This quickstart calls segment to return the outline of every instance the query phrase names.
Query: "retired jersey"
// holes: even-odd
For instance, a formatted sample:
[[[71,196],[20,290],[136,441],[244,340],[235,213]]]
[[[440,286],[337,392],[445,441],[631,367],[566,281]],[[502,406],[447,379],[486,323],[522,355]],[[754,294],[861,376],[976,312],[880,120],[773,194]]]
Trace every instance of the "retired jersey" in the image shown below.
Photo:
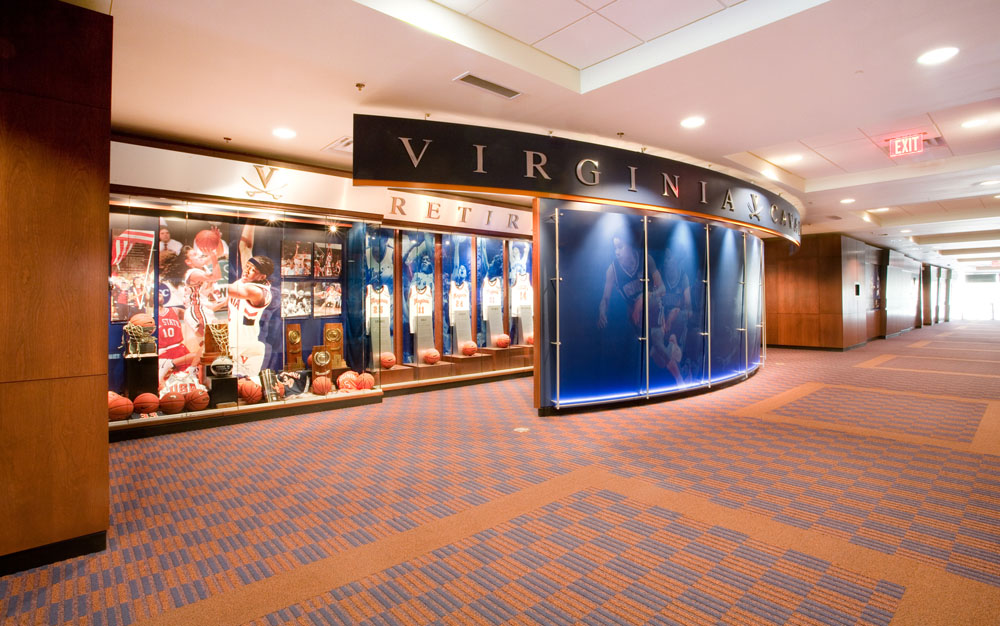
[[[411,332],[415,326],[417,316],[428,316],[432,314],[433,310],[433,290],[428,286],[421,288],[417,288],[414,284],[410,289],[408,301],[409,315],[409,321]]]
[[[533,307],[533,290],[530,281],[530,276],[526,273],[518,273],[515,277],[515,281],[511,288],[511,314],[515,317],[519,316],[521,307]]]
[[[483,319],[487,319],[487,308],[494,306],[502,306],[503,294],[503,286],[501,278],[489,278],[484,282],[482,290],[482,315]]]
[[[378,317],[391,318],[392,312],[392,294],[388,287],[384,285],[376,289],[371,285],[366,286],[365,305],[365,312],[366,330],[370,329],[370,320],[374,317]]]
[[[454,320],[457,313],[466,313],[471,309],[470,288],[468,281],[460,285],[453,282],[450,287],[449,294],[449,319]]]

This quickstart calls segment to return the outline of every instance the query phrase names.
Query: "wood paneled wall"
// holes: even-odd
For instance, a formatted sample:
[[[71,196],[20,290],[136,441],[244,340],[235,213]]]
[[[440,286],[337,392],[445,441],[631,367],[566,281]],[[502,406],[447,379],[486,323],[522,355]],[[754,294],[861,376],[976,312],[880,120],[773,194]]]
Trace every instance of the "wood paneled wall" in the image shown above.
[[[824,234],[803,236],[800,249],[779,238],[765,240],[765,268],[767,337],[768,344],[843,349],[858,345],[883,334],[881,264],[885,262],[883,251],[858,240],[838,234]]]
[[[890,336],[913,328],[920,316],[921,300],[921,267],[919,262],[909,258],[896,251],[889,251],[889,262],[886,270],[885,293],[885,335]]]
[[[0,502],[0,556],[106,531],[108,523],[109,496],[106,411],[108,302],[107,293],[107,248],[112,24],[109,16],[52,0],[7,3],[0,22],[0,162],[0,267],[0,376]]]

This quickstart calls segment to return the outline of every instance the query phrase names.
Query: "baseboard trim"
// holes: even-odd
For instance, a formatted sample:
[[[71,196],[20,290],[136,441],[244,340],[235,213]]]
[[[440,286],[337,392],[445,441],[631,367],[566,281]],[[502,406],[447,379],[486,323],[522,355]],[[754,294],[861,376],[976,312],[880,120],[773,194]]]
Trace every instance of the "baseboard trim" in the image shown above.
[[[6,555],[0,556],[0,576],[3,576],[87,554],[105,550],[107,546],[107,531],[98,532],[25,550]]]

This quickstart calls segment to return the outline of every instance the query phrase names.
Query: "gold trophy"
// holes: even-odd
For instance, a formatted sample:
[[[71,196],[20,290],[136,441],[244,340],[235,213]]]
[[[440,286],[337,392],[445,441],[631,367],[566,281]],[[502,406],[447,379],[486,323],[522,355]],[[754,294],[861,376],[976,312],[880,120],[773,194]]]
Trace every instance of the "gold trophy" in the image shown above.
[[[302,338],[299,324],[288,324],[286,328],[286,370],[293,371],[301,370],[305,367],[302,360]]]
[[[333,367],[334,360],[330,350],[323,346],[317,346],[313,349],[312,356],[312,371],[313,381],[319,375],[329,376]]]
[[[323,335],[324,343],[324,347],[329,353],[332,359],[331,368],[337,368],[344,367],[345,363],[343,357],[343,335],[342,324],[338,323],[329,323],[324,325],[324,331]]]

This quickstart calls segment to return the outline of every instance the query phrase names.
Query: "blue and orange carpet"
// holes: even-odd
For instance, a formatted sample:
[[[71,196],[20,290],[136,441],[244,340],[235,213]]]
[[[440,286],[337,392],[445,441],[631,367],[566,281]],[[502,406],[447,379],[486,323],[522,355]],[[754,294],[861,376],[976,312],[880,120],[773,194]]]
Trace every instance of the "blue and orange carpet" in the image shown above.
[[[769,349],[763,371],[737,386],[669,402],[542,418],[532,408],[530,378],[389,398],[378,404],[111,444],[111,524],[106,551],[0,578],[0,620],[5,624],[270,626],[284,624],[654,624],[915,625],[1000,624],[1000,323],[951,322],[844,352]]]

